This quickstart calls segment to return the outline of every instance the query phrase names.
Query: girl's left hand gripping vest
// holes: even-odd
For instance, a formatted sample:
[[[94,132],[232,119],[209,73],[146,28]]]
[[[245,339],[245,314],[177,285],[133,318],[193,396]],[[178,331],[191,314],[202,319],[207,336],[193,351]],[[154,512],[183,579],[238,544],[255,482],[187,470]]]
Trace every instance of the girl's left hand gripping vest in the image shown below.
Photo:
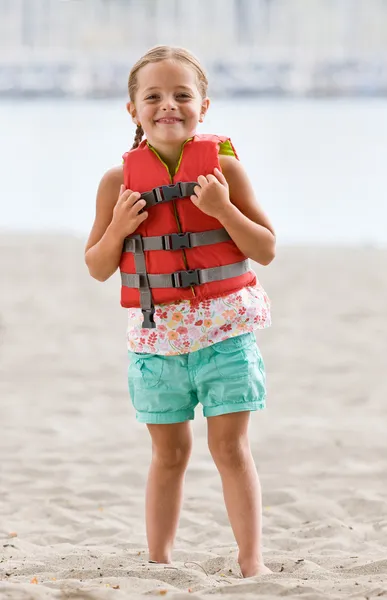
[[[219,144],[229,139],[212,135],[197,135],[184,144],[176,174],[172,179],[167,167],[153,149],[144,141],[135,149],[124,154],[124,182],[126,189],[140,192],[147,201],[148,218],[143,222],[134,234],[125,239],[120,265],[122,283],[120,304],[124,307],[141,307],[144,317],[143,328],[154,328],[154,304],[167,304],[189,299],[201,300],[223,296],[254,284],[257,278],[250,268],[248,259],[242,254],[218,220],[203,213],[190,200],[199,175],[207,175],[220,168],[219,159]]]

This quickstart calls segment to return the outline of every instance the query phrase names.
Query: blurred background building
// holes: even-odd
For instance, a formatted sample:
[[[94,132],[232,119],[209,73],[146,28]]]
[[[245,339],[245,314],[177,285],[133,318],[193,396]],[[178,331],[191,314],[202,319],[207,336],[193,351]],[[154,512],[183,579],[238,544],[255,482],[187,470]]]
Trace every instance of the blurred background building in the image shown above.
[[[0,95],[38,95],[119,96],[125,93],[124,83],[131,64],[150,47],[159,44],[183,45],[196,53],[211,74],[212,93],[227,94],[321,95],[387,95],[387,0],[195,0],[191,2],[179,0],[0,0]]]

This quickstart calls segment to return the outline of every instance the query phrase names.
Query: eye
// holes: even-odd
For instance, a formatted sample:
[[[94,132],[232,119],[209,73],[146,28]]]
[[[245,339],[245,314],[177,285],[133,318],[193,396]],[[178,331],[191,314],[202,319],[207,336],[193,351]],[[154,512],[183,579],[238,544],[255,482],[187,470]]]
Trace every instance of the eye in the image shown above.
[[[144,99],[147,100],[155,100],[159,97],[155,94],[153,94],[148,96]]]

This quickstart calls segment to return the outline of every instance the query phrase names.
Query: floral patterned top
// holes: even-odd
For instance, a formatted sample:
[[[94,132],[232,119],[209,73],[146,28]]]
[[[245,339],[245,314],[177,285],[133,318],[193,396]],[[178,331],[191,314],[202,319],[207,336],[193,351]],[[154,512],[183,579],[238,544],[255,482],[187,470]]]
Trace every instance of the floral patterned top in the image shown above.
[[[143,318],[140,308],[128,308],[128,323],[127,338],[129,351],[139,353],[152,353],[162,355],[175,355],[188,353],[196,351],[223,340],[259,329],[265,328],[271,325],[270,304],[269,299],[261,285],[257,282],[254,286],[244,288],[237,292],[218,298],[205,300],[195,303],[189,300],[185,300],[178,303],[166,305],[156,305],[154,318],[156,329],[145,329],[141,327]]]

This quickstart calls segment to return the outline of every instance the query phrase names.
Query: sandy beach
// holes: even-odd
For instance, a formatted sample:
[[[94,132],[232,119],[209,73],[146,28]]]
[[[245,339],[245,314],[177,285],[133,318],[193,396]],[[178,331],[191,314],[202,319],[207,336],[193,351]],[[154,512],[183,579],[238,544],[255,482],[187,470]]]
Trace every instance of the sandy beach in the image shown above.
[[[268,373],[268,409],[251,417],[251,441],[263,488],[264,555],[273,574],[247,580],[241,579],[236,560],[236,547],[223,504],[220,481],[206,446],[206,423],[198,409],[194,424],[195,448],[186,479],[185,501],[172,566],[148,565],[144,521],[144,492],[151,447],[145,426],[137,424],[127,391],[126,312],[119,305],[119,276],[102,284],[91,279],[83,262],[83,240],[59,235],[0,235],[0,242],[0,589],[0,600],[138,600],[144,597],[201,600],[218,596],[225,600],[240,598],[266,600],[283,596],[308,600],[387,597],[387,351],[387,250],[368,248],[279,248],[275,262],[267,268],[257,267],[259,276],[273,303],[273,328],[257,333]]]

